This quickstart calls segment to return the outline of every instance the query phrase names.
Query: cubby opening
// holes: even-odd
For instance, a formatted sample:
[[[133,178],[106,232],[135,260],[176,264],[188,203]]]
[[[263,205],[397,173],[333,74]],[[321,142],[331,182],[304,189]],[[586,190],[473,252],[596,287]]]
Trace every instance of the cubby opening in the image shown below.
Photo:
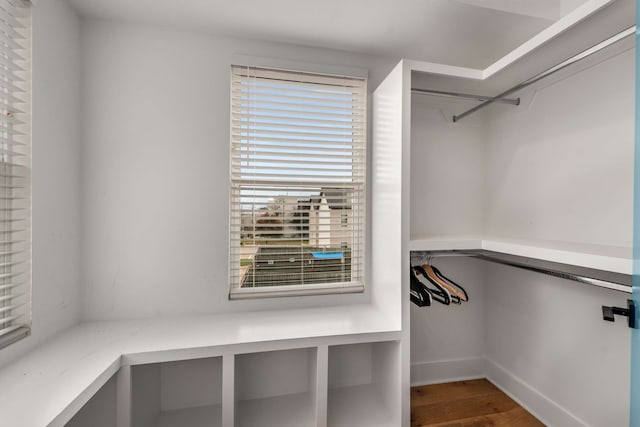
[[[310,427],[316,425],[317,348],[296,349],[235,355],[235,395],[236,399],[235,422],[236,427],[270,426],[287,427]]]
[[[327,426],[332,427],[348,427],[357,425],[383,427],[391,427],[399,425],[399,400],[401,395],[400,374],[400,343],[396,341],[329,346],[328,375],[328,403]]]
[[[222,357],[207,358],[140,365],[132,366],[132,427],[161,427],[178,426],[201,427],[222,426],[221,406],[222,402]]]
[[[87,402],[73,417],[64,427],[85,427],[89,426],[96,427],[116,427],[116,378],[114,376],[105,383]]]

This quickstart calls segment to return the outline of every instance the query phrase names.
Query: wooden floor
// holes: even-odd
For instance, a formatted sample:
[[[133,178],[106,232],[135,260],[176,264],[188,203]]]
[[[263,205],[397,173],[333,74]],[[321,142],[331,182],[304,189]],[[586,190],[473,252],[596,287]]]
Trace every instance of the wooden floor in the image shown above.
[[[411,427],[424,427],[428,426],[449,427],[473,427],[496,426],[523,427],[538,427],[544,425],[513,400],[487,380],[482,379],[416,387],[411,388]]]

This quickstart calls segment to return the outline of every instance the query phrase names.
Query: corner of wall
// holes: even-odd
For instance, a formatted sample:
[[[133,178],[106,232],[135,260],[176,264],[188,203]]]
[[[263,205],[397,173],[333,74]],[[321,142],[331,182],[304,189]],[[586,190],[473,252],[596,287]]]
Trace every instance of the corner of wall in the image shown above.
[[[79,227],[80,139],[79,52],[78,48],[80,40],[78,15],[65,0],[49,0],[35,5],[33,11],[32,140],[32,332],[30,336],[0,351],[0,366],[19,358],[29,351],[79,322]]]

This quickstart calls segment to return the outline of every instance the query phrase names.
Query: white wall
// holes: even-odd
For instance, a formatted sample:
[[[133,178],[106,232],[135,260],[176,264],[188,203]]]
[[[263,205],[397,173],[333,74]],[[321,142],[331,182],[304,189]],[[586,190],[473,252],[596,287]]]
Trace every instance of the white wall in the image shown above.
[[[625,307],[628,294],[592,287],[569,281],[497,265],[488,265],[487,269],[486,302],[486,355],[489,361],[488,374],[501,386],[520,397],[530,397],[524,402],[549,425],[570,426],[583,424],[594,426],[629,426],[630,354],[630,331],[623,317],[613,323],[602,321],[601,305]],[[551,400],[557,407],[549,406],[536,396],[520,389],[518,379]]]
[[[371,384],[373,378],[372,365],[373,352],[371,343],[366,343],[362,344],[357,344],[338,346],[332,346],[329,351],[328,384],[330,388],[348,387],[367,384]]]
[[[164,363],[160,365],[160,380],[161,384],[160,401],[160,409],[164,411],[199,406],[222,404],[222,357],[215,358],[199,359]]]
[[[235,365],[235,384],[236,400],[246,400],[259,399],[290,394],[309,393],[313,390],[313,383],[316,374],[315,367],[315,361],[317,357],[317,352],[315,348],[309,348],[244,354],[236,356]]]
[[[486,302],[485,293],[485,266],[484,262],[468,258],[434,258],[433,263],[442,273],[465,288],[470,300],[459,305],[452,304],[448,306],[435,302],[430,307],[417,307],[411,303],[411,385],[421,385],[459,379],[478,378],[484,376],[483,360],[485,353],[486,330],[485,325]]]
[[[80,170],[80,96],[79,92],[80,70],[79,58],[80,24],[75,12],[63,0],[48,0],[37,3],[33,10],[33,150],[32,193],[33,197],[32,274],[32,306],[33,318],[32,335],[2,350],[0,354],[0,366],[28,351],[57,333],[76,323],[79,318],[79,262]]]
[[[452,116],[475,105],[469,101],[449,100],[445,98],[414,94],[412,98],[411,161],[411,239],[420,239],[447,236],[482,236],[483,228],[485,193],[484,183],[485,167],[486,114],[481,113],[469,117],[459,122],[453,123]]]
[[[626,247],[632,247],[634,115],[634,51],[630,50],[560,80],[552,78],[534,90],[530,89],[519,95],[532,100],[517,108],[502,108],[493,110],[489,124],[486,166],[487,176],[486,235]]]
[[[375,87],[394,62],[378,58],[299,46],[246,41],[135,24],[85,20],[82,27],[84,141],[82,189],[83,200],[82,247],[82,318],[86,320],[163,316],[362,302],[371,300],[368,294],[278,299],[255,301],[228,301],[228,225],[229,67],[235,55],[253,55],[317,65],[323,69],[330,66],[368,68],[370,72],[370,89]]]

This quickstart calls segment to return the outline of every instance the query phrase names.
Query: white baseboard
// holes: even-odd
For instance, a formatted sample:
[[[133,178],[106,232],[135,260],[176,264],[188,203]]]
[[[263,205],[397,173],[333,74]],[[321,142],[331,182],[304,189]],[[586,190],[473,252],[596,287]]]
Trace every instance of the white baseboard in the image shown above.
[[[465,359],[417,363],[411,364],[411,386],[416,386],[466,380],[482,378],[486,377],[484,368],[485,362],[485,358],[472,358]]]
[[[571,413],[526,383],[521,379],[494,362],[485,358],[472,358],[466,359],[416,363],[411,364],[411,386],[416,386],[474,379],[486,378],[546,425],[550,427],[583,427],[587,424]]]
[[[494,362],[488,359],[484,359],[485,365],[486,378],[532,414],[547,426],[552,427],[583,427],[588,425],[564,408],[553,401],[540,392],[529,385],[521,379]]]

